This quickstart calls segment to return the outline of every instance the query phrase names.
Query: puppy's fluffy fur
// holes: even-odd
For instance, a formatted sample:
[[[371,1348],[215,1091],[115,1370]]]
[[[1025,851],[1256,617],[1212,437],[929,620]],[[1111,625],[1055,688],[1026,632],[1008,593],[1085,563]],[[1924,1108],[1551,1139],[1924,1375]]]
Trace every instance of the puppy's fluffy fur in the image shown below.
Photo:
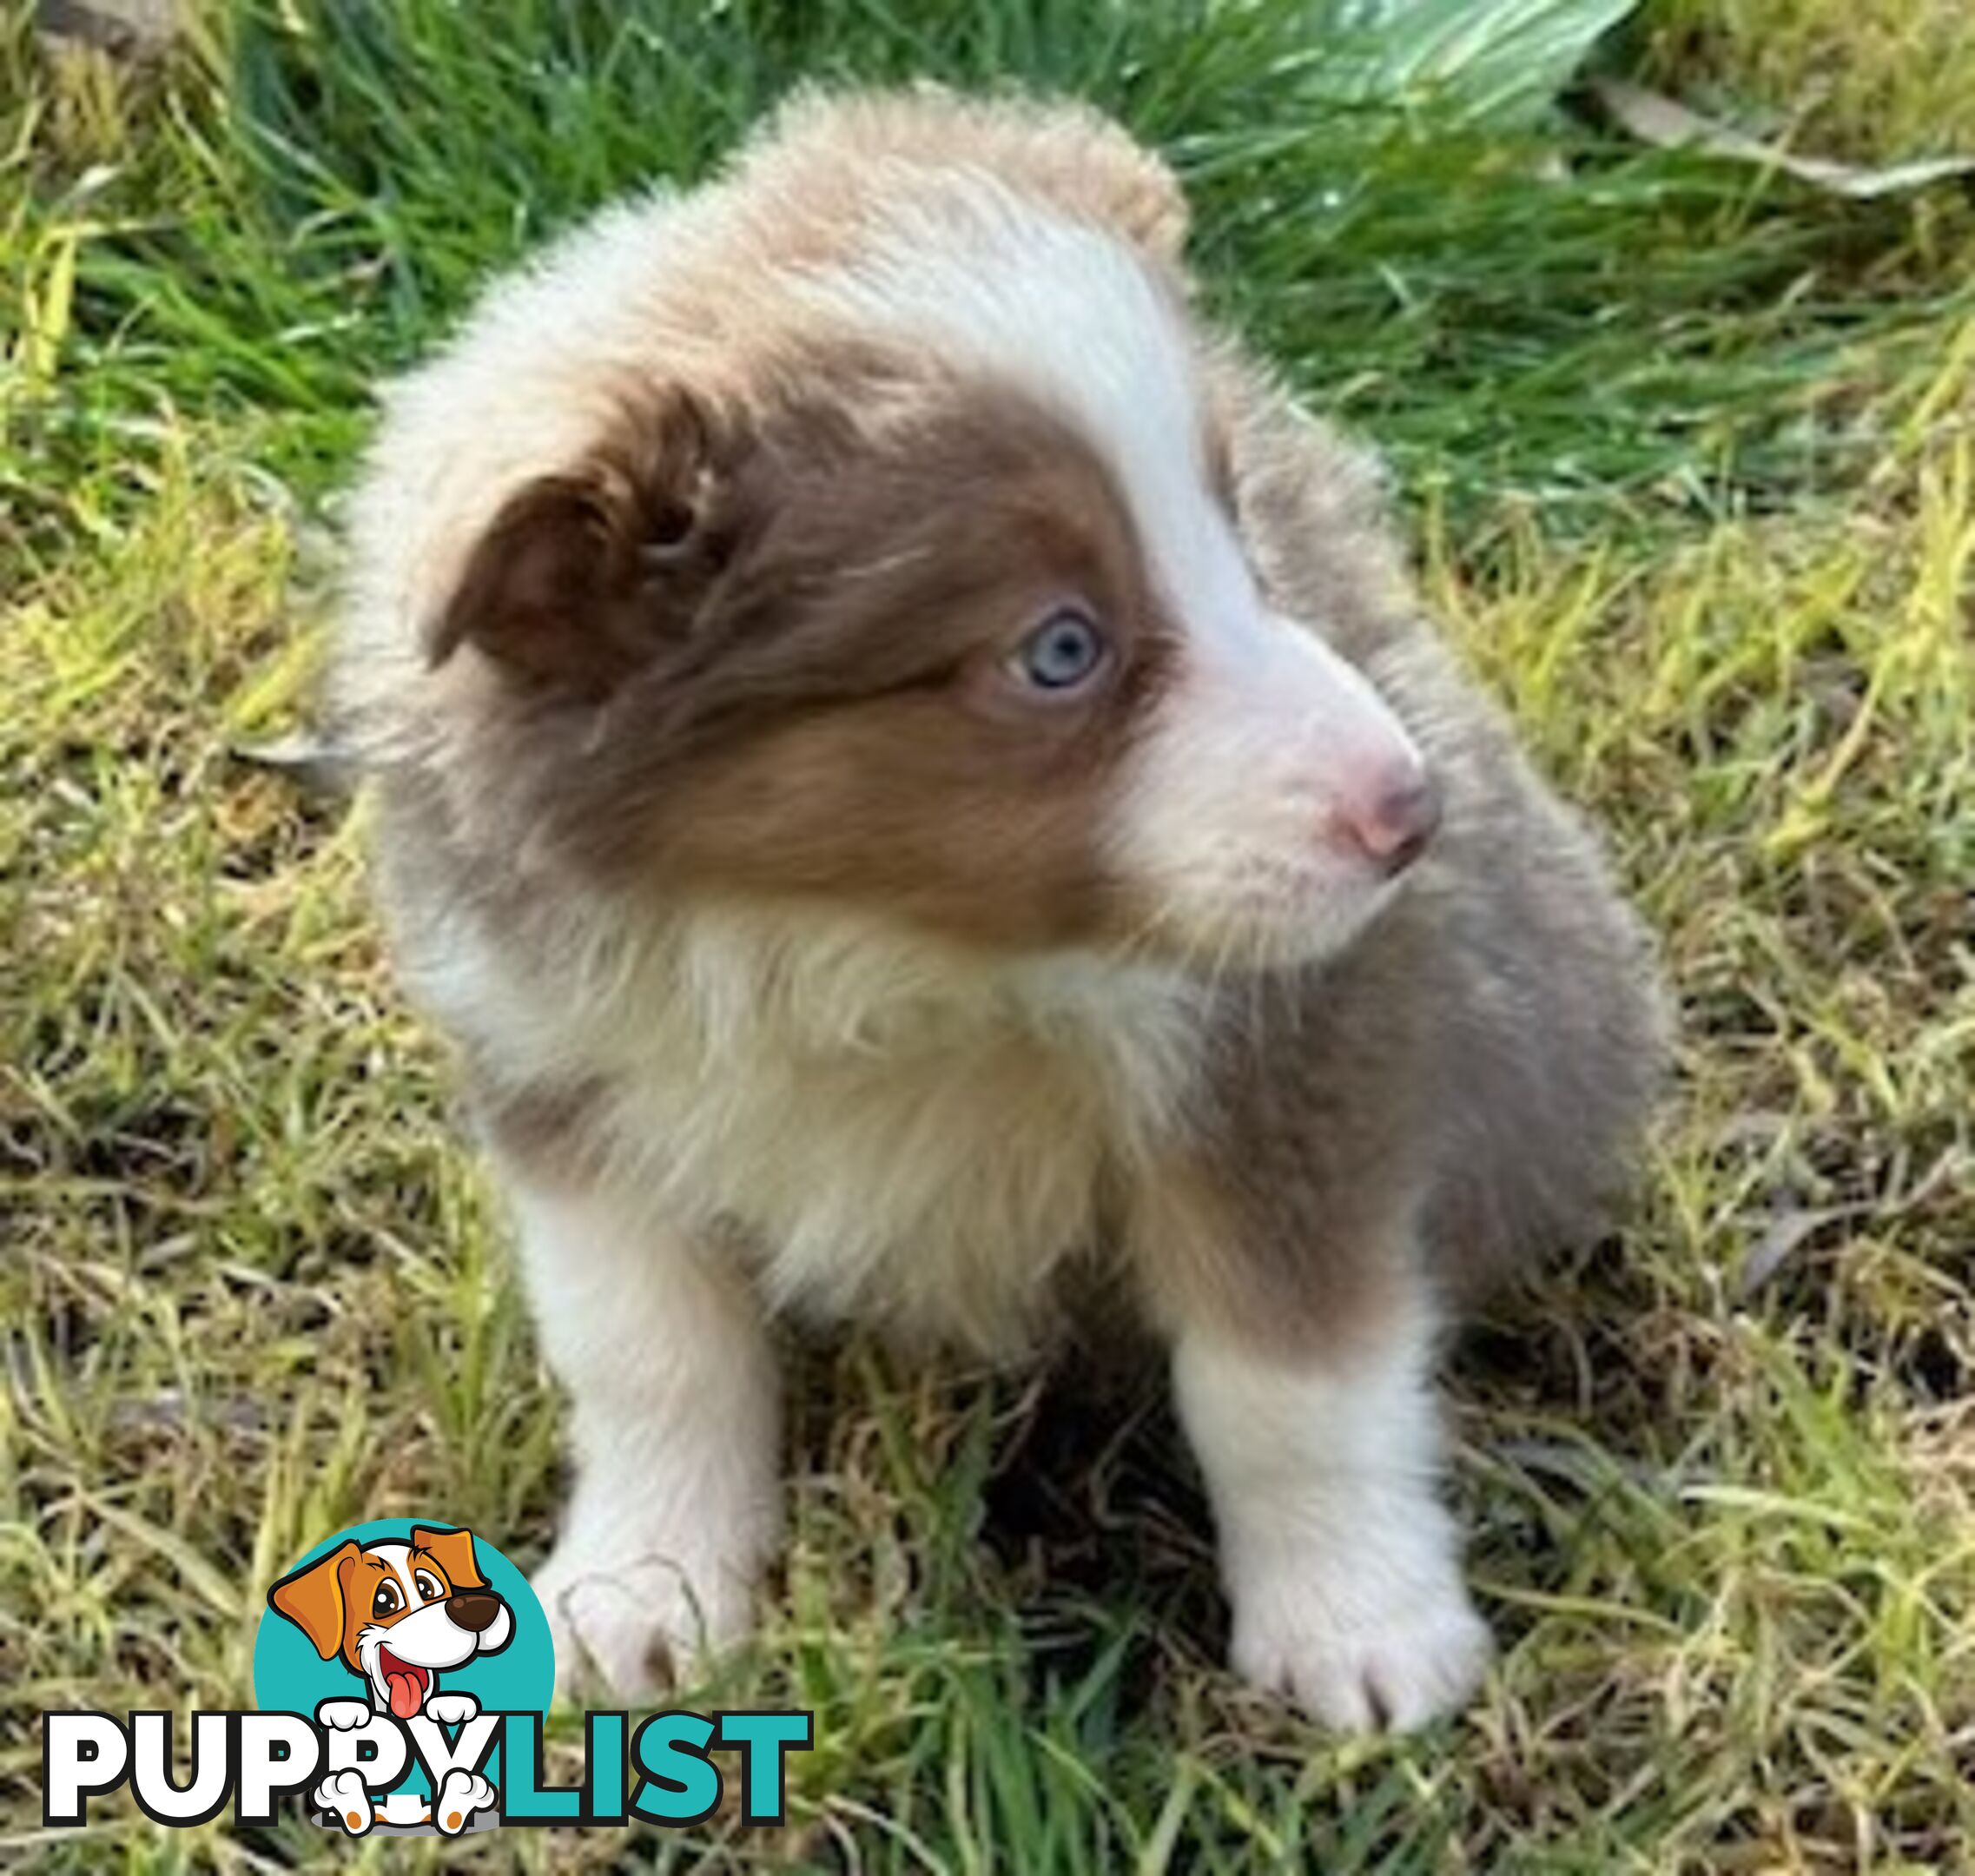
[[[1544,789],[1418,615],[1383,525],[1376,476],[1192,308],[1173,178],[1114,127],[1081,109],[922,93],[807,98],[785,109],[712,186],[614,208],[490,293],[449,351],[395,388],[358,499],[338,690],[380,787],[382,886],[408,982],[461,1048],[520,1237],[548,1357],[572,1393],[577,1487],[543,1587],[565,1668],[644,1692],[664,1651],[731,1637],[776,1534],[776,1386],[763,1321],[776,1311],[869,1321],[999,1353],[1036,1346],[1068,1288],[1097,1289],[1171,1343],[1177,1399],[1216,1508],[1238,1668],[1339,1725],[1420,1721],[1463,1696],[1487,1656],[1436,1486],[1430,1355],[1446,1297],[1592,1219],[1646,1105],[1662,1054],[1650,957],[1583,827]]]

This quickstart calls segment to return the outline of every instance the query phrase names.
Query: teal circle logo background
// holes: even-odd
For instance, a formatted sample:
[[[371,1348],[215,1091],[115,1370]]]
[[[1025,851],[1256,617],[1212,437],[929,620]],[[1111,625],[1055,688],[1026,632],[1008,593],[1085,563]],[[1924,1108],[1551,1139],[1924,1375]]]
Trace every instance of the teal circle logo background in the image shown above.
[[[504,1599],[514,1625],[509,1642],[497,1653],[475,1655],[459,1667],[441,1672],[439,1691],[470,1693],[484,1712],[548,1712],[554,1685],[553,1643],[547,1618],[525,1575],[482,1536],[473,1534],[474,1559],[489,1588]],[[295,1712],[312,1717],[318,1703],[329,1698],[371,1701],[371,1688],[337,1657],[324,1661],[301,1628],[267,1604],[265,1595],[254,1653],[254,1690],[260,1709]],[[360,1544],[407,1542],[413,1524],[446,1531],[458,1528],[447,1520],[424,1517],[371,1520],[338,1532],[307,1551],[280,1575],[286,1577],[353,1539]]]

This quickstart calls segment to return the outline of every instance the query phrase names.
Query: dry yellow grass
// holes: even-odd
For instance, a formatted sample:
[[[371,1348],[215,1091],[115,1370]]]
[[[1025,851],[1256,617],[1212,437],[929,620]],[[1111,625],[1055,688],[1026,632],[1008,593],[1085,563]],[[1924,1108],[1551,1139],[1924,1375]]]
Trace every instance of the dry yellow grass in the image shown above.
[[[1652,40],[1648,69],[1690,87],[1712,83],[1791,129],[1793,142],[1809,151],[1879,162],[1939,153],[1975,151],[1975,25],[1963,0],[1655,0],[1646,11]]]

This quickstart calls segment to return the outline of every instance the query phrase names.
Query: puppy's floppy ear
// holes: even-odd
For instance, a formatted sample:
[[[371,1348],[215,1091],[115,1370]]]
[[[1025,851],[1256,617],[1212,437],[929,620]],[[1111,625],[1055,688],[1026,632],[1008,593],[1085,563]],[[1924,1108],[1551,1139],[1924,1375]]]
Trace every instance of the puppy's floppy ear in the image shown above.
[[[1187,202],[1176,175],[1162,157],[1133,140],[1121,129],[1093,113],[1082,119],[1083,144],[1065,158],[1064,167],[1075,180],[1072,185],[1126,237],[1151,258],[1179,274],[1182,269],[1190,221]]]
[[[454,1590],[485,1589],[485,1581],[478,1569],[471,1531],[465,1529],[446,1530],[414,1526],[409,1536],[413,1551],[425,1551],[438,1562],[448,1582]]]
[[[355,1540],[347,1540],[337,1549],[274,1583],[269,1592],[269,1607],[302,1628],[320,1658],[327,1661],[340,1652],[345,1633],[347,1575],[361,1553]]]
[[[1179,273],[1188,227],[1187,206],[1177,178],[1163,159],[1093,108],[1056,98],[965,96],[930,81],[904,89],[840,92],[820,87],[801,88],[784,102],[750,149],[741,174],[760,175],[773,189],[785,179],[846,169],[853,173],[898,166],[975,168],[1110,227],[1159,264]]]
[[[663,642],[685,631],[731,547],[730,485],[743,445],[737,425],[684,390],[673,387],[628,414],[617,437],[582,465],[528,482],[509,498],[478,541],[427,641],[435,666],[471,644],[519,684],[591,697],[604,696],[647,660]]]

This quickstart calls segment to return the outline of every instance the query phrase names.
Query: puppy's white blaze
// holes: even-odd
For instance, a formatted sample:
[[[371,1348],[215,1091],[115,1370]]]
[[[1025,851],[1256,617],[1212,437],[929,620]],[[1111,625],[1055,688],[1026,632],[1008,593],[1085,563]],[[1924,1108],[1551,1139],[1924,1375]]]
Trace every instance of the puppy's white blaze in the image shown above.
[[[1384,900],[1384,888],[1333,836],[1360,804],[1422,771],[1418,750],[1371,684],[1317,636],[1268,613],[1230,519],[1208,486],[1199,376],[1179,309],[1140,257],[1119,240],[1024,201],[985,178],[967,192],[964,213],[906,208],[855,264],[812,284],[820,303],[865,327],[910,334],[967,366],[1019,386],[1073,422],[1106,461],[1131,513],[1155,585],[1183,638],[1181,675],[1124,787],[1109,842],[1114,863],[1174,936],[1288,960],[1320,955],[1348,941]]]
[[[1074,425],[1105,459],[1131,512],[1162,596],[1191,630],[1244,629],[1259,617],[1254,586],[1231,528],[1207,486],[1199,379],[1179,308],[1139,256],[1117,238],[1049,211],[983,176],[962,191],[942,195],[937,213],[916,204],[895,210],[888,227],[853,263],[812,283],[814,301],[861,328],[914,339],[955,362],[1018,387]]]

